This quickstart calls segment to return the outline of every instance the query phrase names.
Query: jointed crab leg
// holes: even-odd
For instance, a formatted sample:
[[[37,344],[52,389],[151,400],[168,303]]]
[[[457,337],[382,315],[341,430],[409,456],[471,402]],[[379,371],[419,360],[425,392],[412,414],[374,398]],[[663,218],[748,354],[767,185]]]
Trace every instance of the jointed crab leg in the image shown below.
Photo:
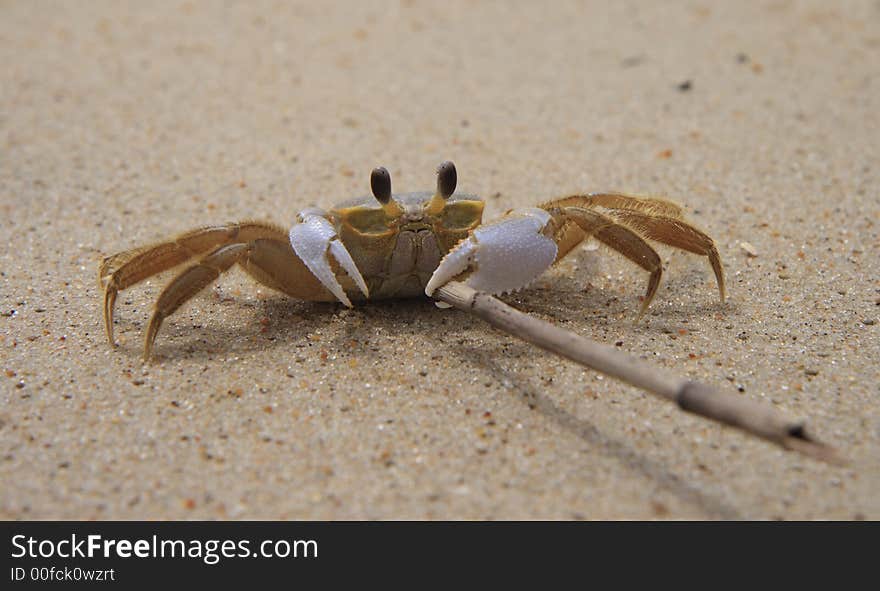
[[[685,221],[661,216],[649,216],[635,212],[625,212],[619,211],[614,213],[614,217],[650,239],[700,255],[707,256],[713,270],[717,282],[721,303],[725,300],[725,285],[723,269],[719,254],[713,240],[707,235]]]
[[[648,286],[639,313],[639,319],[644,314],[655,295],[662,275],[662,268],[660,258],[653,248],[634,231],[593,210],[573,206],[569,206],[563,210],[555,208],[547,208],[559,219],[573,221],[581,231],[584,237],[591,236],[622,254],[635,263],[650,273]],[[568,252],[560,250],[559,259]],[[570,246],[576,245],[580,240]]]
[[[635,211],[650,215],[671,217],[678,219],[684,219],[684,213],[680,205],[666,199],[654,197],[644,197],[621,193],[592,193],[581,195],[574,195],[554,200],[541,207],[558,206],[562,207],[572,205],[591,208],[602,208],[613,210]]]
[[[154,311],[151,317],[144,343],[144,360],[149,359],[153,344],[163,320],[175,311],[183,304],[214,281],[225,271],[245,256],[250,247],[247,243],[238,243],[220,247],[178,275],[165,287],[155,304]]]
[[[169,241],[120,253],[106,258],[101,265],[99,278],[104,289],[104,319],[108,338],[113,345],[113,308],[118,291],[201,255],[200,260],[177,275],[160,295],[149,325],[144,346],[144,359],[149,358],[157,333],[163,320],[236,263],[262,284],[296,298],[314,301],[332,301],[336,299],[310,271],[293,250],[286,231],[274,225],[260,222],[244,222],[195,230]]]
[[[685,220],[681,208],[672,202],[662,199],[638,197],[621,194],[607,194],[577,195],[555,200],[541,206],[548,209],[558,208],[562,210],[602,208],[602,213],[620,224],[628,227],[644,237],[703,256],[707,256],[716,278],[722,304],[725,299],[725,286],[723,268],[718,251],[710,237]]]
[[[239,261],[240,266],[250,275],[262,284],[295,298],[311,301],[332,301],[336,299],[310,272],[303,262],[294,252],[288,240],[268,239],[253,240],[248,255]]]
[[[335,298],[311,273],[293,251],[288,241],[266,238],[253,240],[247,243],[235,243],[219,247],[177,275],[163,290],[155,304],[144,342],[144,360],[149,359],[157,335],[163,321],[187,301],[218,278],[221,274],[237,263],[249,274],[263,284],[296,298],[317,301],[331,301]]]
[[[173,268],[195,257],[211,251],[224,244],[237,243],[246,243],[258,238],[274,238],[286,242],[287,236],[284,230],[273,225],[257,222],[244,222],[218,226],[204,227],[187,232],[171,240],[122,252],[106,257],[99,268],[99,283],[104,291],[104,301],[103,312],[106,334],[110,343],[114,345],[113,330],[113,313],[117,292],[132,286],[148,278]]]

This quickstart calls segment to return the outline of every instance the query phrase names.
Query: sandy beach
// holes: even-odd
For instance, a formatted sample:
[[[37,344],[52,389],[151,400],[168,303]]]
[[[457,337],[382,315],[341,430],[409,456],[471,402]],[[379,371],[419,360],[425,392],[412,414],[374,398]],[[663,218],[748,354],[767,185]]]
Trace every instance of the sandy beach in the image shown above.
[[[0,228],[0,519],[880,519],[880,6],[876,1],[658,2],[408,2],[4,2],[0,13]],[[526,290],[502,298],[512,306],[694,380],[717,385],[795,416],[849,459],[847,467],[828,466],[699,418],[635,389],[522,343],[462,312],[438,309],[428,298],[343,305],[291,301],[233,270],[165,321],[149,364],[140,357],[153,302],[172,275],[162,275],[118,294],[115,350],[104,336],[97,271],[103,256],[204,225],[259,218],[290,227],[299,210],[369,193],[370,169],[386,165],[398,191],[432,190],[439,161],[455,160],[460,190],[484,197],[487,218],[570,194],[613,190],[667,197],[684,205],[689,219],[714,238],[725,264],[729,298],[722,306],[707,259],[658,244],[665,275],[647,315],[635,323],[647,273],[604,246],[584,245]]]

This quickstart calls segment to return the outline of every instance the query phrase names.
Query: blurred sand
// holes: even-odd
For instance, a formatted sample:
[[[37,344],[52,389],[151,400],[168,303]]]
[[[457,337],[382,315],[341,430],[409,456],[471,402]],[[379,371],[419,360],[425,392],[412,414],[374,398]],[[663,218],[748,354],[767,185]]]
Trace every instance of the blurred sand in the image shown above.
[[[40,518],[358,518],[880,518],[880,164],[880,6],[875,2],[702,2],[594,3],[353,2],[290,6],[285,2],[216,3],[5,2],[0,13],[0,201],[5,246],[0,254],[0,518]],[[292,302],[258,287],[236,271],[166,322],[151,365],[139,361],[143,330],[164,277],[122,293],[117,306],[119,348],[111,351],[102,332],[96,273],[101,256],[203,224],[255,217],[290,223],[299,209],[366,193],[370,168],[386,164],[399,191],[431,188],[435,164],[448,158],[458,163],[460,189],[485,196],[490,216],[564,194],[612,189],[666,195],[686,204],[693,220],[715,237],[727,266],[730,302],[720,308],[710,270],[702,258],[658,247],[668,270],[646,322],[633,324],[646,275],[606,249],[583,250],[527,291],[505,299],[513,305],[690,377],[734,388],[796,416],[852,458],[847,469],[822,465],[678,411],[647,395],[522,344],[458,312],[438,310],[427,300],[378,303],[349,311],[335,305]]]

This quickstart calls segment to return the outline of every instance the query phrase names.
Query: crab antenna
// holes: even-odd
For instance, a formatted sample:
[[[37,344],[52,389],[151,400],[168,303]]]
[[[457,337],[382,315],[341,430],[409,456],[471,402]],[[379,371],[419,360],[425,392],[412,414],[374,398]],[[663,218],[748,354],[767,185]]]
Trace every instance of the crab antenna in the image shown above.
[[[390,174],[386,168],[382,167],[377,167],[372,171],[370,180],[372,192],[374,196],[383,206],[390,202],[392,194]]]
[[[440,213],[445,206],[445,201],[454,193],[457,182],[457,174],[455,166],[452,161],[444,161],[437,167],[437,190],[427,206],[428,213],[435,215]]]

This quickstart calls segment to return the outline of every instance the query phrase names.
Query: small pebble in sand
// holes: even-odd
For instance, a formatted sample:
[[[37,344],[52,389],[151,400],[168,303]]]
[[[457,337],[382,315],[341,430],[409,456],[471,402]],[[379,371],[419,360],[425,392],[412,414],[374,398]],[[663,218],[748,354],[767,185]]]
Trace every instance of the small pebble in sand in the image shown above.
[[[750,257],[757,257],[758,253],[754,246],[748,242],[742,240],[739,244],[740,248]]]

